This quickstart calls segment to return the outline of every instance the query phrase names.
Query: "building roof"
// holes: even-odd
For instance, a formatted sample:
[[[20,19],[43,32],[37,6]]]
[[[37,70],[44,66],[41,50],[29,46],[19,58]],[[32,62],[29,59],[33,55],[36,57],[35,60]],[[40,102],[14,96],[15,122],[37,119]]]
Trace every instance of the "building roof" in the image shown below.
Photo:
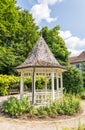
[[[84,51],[78,56],[70,57],[69,59],[69,63],[72,64],[76,63],[83,62],[85,61],[85,51]]]
[[[20,65],[16,67],[16,69],[20,69],[32,67],[53,67],[56,68],[54,67],[59,68],[64,68],[64,67],[60,65],[50,50],[45,41],[42,37],[42,35],[37,42],[35,46],[30,54],[25,61],[25,62]]]

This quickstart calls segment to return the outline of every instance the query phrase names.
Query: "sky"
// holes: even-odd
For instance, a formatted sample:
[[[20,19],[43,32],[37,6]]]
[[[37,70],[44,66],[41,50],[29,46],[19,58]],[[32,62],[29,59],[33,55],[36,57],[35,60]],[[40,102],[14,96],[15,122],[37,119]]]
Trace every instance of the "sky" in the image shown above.
[[[35,19],[36,24],[41,28],[45,26],[49,27],[47,28],[52,28],[57,25],[59,25],[61,29],[60,30],[60,36],[64,39],[67,49],[71,52],[71,56],[79,55],[82,51],[85,51],[85,0],[17,0],[17,5],[21,7],[22,9],[26,9],[27,10],[32,14]]]

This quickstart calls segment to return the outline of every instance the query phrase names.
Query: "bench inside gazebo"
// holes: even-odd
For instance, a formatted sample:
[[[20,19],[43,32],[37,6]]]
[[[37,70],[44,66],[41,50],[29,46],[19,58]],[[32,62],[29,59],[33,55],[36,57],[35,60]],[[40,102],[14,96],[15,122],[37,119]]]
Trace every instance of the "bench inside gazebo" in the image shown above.
[[[32,103],[33,104],[46,104],[50,102],[53,102],[56,98],[60,98],[63,94],[63,87],[62,74],[65,70],[65,68],[59,64],[50,50],[42,36],[41,36],[37,42],[35,46],[30,54],[25,61],[25,62],[20,65],[16,67],[17,71],[19,72],[21,76],[20,83],[20,97],[22,100],[22,96],[23,97],[25,93],[24,92],[24,77],[30,75],[32,78],[32,92],[28,92],[27,95],[29,98],[29,99]],[[47,82],[45,85],[45,89],[41,91],[38,91],[36,88],[36,76],[40,76],[42,75],[49,78],[50,80],[51,78],[51,88],[49,91],[47,88]],[[56,82],[53,81],[55,80]]]

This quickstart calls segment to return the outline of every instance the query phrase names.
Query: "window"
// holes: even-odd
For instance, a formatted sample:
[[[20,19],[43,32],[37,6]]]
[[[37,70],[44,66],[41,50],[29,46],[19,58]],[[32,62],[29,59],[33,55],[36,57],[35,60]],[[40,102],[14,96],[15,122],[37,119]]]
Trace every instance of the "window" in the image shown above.
[[[75,65],[77,66],[75,67],[80,68],[80,65],[78,64]]]

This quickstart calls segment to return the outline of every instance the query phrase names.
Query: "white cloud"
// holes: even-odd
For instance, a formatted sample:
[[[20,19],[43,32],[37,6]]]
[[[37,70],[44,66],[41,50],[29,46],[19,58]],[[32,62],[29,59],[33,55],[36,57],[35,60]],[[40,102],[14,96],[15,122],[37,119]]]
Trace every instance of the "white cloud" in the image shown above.
[[[64,40],[72,36],[73,35],[69,32],[71,31],[67,31],[63,32],[65,31],[60,31],[60,35]]]
[[[64,0],[38,0],[38,4],[39,3],[43,4],[41,3],[49,5],[53,5],[57,2],[62,2]]]
[[[35,17],[35,22],[38,23],[39,23],[43,20],[45,20],[49,23],[56,20],[56,18],[51,18],[50,15],[51,11],[48,7],[48,5],[42,4],[37,4],[33,6],[31,10],[31,14],[32,12],[34,19]]]
[[[85,39],[81,39],[77,37],[72,35],[70,31],[60,31],[60,35],[64,40],[68,49],[71,53],[71,56],[79,55],[81,52],[85,50]]]
[[[37,0],[38,4],[35,4],[31,9],[31,11],[30,11],[35,19],[35,21],[38,25],[42,20],[45,20],[49,23],[57,20],[56,16],[55,18],[51,17],[51,11],[52,11],[49,7],[49,5],[53,5],[57,2],[61,2],[64,0]]]

